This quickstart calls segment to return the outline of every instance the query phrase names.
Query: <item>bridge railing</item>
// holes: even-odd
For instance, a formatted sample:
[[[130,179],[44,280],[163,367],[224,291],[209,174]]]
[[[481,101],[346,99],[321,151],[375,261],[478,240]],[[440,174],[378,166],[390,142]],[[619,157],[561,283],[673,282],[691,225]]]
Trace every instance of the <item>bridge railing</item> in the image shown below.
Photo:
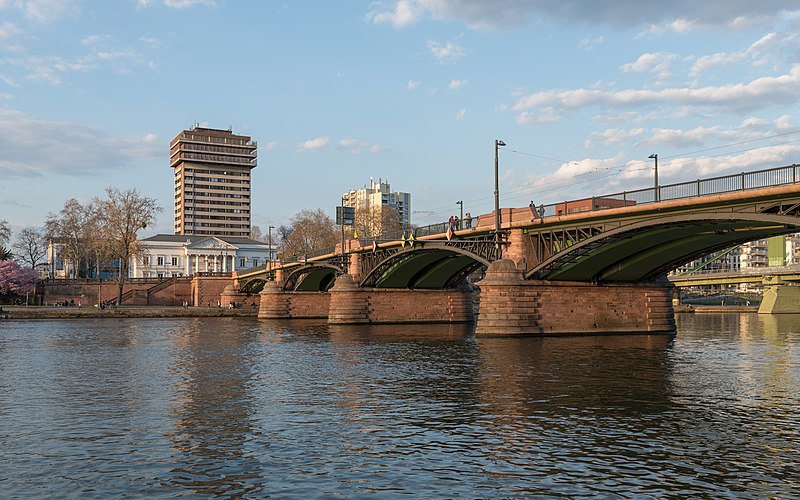
[[[547,218],[568,214],[594,211],[673,200],[742,191],[800,183],[800,165],[794,164],[787,166],[684,182],[654,187],[571,200],[532,207],[532,216]],[[446,233],[450,223],[444,222],[415,228],[415,236],[421,236]],[[474,221],[472,227],[476,227]]]

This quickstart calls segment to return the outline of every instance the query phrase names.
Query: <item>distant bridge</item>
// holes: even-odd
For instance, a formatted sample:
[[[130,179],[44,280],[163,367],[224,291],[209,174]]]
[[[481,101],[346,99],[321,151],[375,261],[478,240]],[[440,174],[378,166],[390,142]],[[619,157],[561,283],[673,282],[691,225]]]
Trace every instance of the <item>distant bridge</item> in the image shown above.
[[[680,275],[670,275],[668,278],[670,282],[679,287],[743,284],[764,284],[769,285],[784,282],[800,282],[800,264],[791,266],[752,268],[738,271],[722,272],[710,272]]]

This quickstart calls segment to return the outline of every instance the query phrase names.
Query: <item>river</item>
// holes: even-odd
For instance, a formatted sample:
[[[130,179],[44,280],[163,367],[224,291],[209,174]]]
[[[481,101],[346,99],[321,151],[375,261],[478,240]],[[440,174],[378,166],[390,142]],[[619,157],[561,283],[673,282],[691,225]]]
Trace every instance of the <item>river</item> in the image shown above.
[[[154,497],[391,497],[412,493],[427,497],[512,498],[537,496],[651,498],[696,496],[757,498],[800,496],[800,315],[714,314],[678,314],[678,335],[538,338],[476,338],[468,326],[331,326],[318,322],[273,322],[248,318],[41,320],[0,322],[0,495],[5,498],[149,496]]]

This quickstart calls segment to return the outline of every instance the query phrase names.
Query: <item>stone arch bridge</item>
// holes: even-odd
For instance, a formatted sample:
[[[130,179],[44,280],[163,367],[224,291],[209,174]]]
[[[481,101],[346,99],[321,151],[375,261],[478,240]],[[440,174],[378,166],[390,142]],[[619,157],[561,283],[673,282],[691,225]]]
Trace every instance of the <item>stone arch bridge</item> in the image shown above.
[[[645,331],[673,331],[670,287],[665,277],[669,270],[705,254],[745,242],[776,235],[800,232],[800,166],[791,166],[658,187],[658,194],[652,189],[619,193],[541,206],[501,210],[501,227],[496,231],[493,213],[478,218],[474,228],[450,228],[445,224],[420,228],[398,241],[348,240],[334,252],[270,268],[266,266],[238,273],[240,292],[256,291],[262,288],[262,316],[292,317],[292,294],[315,294],[320,302],[328,301],[326,314],[330,322],[381,322],[381,295],[394,300],[393,315],[384,315],[385,321],[470,321],[467,278],[484,269],[487,276],[480,282],[481,310],[476,331],[480,334]],[[264,311],[264,294],[285,295],[289,310]],[[345,287],[349,296],[362,297],[362,302],[330,300]],[[334,308],[342,306],[351,311],[339,315]],[[450,310],[442,315],[424,309]]]

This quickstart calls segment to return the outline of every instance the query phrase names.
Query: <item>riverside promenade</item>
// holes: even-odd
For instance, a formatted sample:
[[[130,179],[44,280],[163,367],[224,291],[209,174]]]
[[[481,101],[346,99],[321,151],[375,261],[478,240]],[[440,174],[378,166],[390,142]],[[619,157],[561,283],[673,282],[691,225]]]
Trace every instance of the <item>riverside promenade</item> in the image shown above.
[[[194,307],[168,306],[125,306],[100,309],[93,307],[14,306],[2,306],[2,313],[0,313],[0,321],[7,320],[30,319],[66,319],[73,318],[77,319],[94,318],[133,318],[206,317],[256,317],[259,310],[248,307],[233,309],[222,307]]]

